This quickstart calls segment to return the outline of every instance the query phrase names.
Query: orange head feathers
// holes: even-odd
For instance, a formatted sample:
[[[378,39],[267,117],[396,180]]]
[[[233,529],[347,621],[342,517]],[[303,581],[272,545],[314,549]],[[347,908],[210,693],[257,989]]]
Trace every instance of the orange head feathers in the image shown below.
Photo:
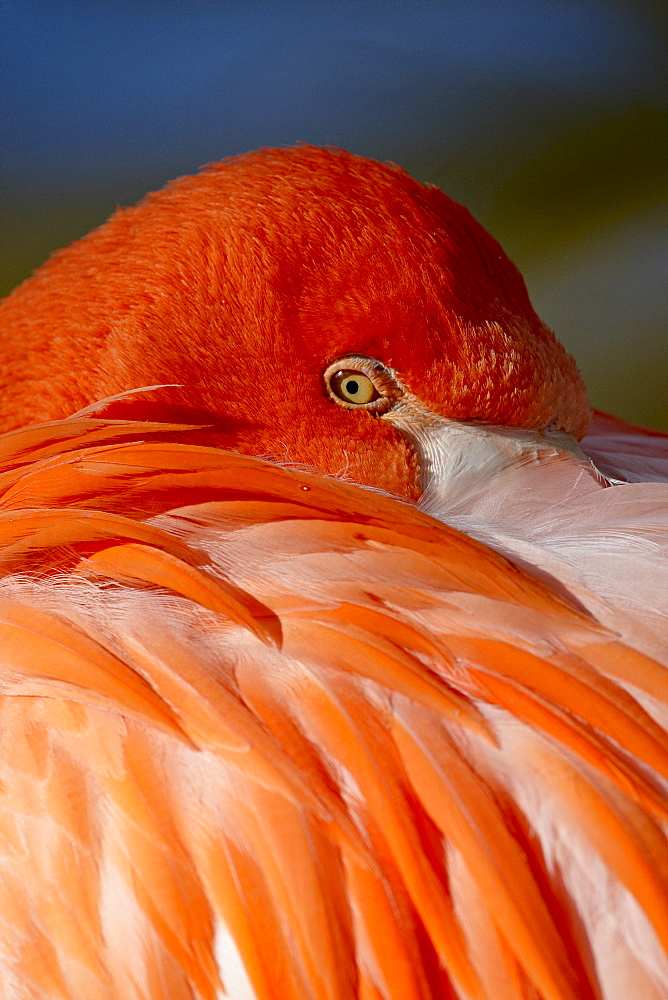
[[[575,364],[532,310],[522,278],[499,246],[466,211],[436,188],[418,183],[396,166],[377,163],[338,150],[303,147],[265,150],[213,164],[196,176],[181,178],[133,208],[119,210],[107,224],[54,257],[0,306],[0,327],[5,344],[0,412],[1,429],[65,416],[100,399],[150,385],[177,385],[132,397],[106,410],[105,415],[187,421],[208,426],[191,439],[320,469],[414,499],[420,494],[419,459],[410,443],[387,422],[333,404],[322,375],[344,355],[371,358],[380,379],[396,377],[394,393],[406,392],[444,419],[536,429],[554,427],[582,437],[590,412]]]

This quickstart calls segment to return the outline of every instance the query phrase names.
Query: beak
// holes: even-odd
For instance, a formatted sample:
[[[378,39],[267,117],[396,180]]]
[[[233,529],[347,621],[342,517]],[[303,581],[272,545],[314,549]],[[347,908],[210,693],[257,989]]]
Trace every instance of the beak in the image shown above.
[[[561,489],[571,489],[583,476],[594,489],[606,484],[573,436],[554,428],[528,429],[481,423],[467,423],[448,419],[430,409],[416,395],[406,392],[381,418],[393,424],[415,449],[420,466],[421,508],[446,522],[456,515],[485,511],[495,519],[508,517],[508,503],[515,510],[523,501],[529,501],[537,488],[544,493],[545,472],[547,465],[559,470],[561,479],[573,480],[569,487],[564,480]]]

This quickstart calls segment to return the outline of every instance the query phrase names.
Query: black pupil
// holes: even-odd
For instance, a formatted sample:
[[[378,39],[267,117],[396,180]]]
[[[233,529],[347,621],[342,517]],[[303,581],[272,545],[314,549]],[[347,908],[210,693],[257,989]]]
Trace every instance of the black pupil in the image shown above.
[[[357,381],[353,380],[346,381],[345,389],[348,394],[353,395],[359,391],[359,385]]]

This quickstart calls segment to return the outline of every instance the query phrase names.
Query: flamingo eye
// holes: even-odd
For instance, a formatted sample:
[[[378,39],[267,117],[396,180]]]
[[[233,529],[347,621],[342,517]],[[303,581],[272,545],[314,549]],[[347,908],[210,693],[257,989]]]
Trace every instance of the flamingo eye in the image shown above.
[[[364,409],[380,416],[391,408],[403,392],[393,371],[377,360],[361,355],[347,355],[331,363],[324,373],[324,382],[327,393],[334,402],[347,409]]]
[[[350,369],[344,369],[336,372],[330,377],[329,384],[332,392],[340,399],[348,403],[363,405],[378,399],[380,395],[370,378],[361,371]]]

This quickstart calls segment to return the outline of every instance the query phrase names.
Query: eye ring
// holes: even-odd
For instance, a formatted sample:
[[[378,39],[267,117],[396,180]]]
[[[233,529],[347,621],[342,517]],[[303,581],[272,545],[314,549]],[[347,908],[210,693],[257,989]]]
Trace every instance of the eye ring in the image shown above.
[[[386,412],[403,393],[394,373],[379,361],[362,355],[346,355],[337,359],[328,366],[323,375],[326,392],[334,402],[346,409],[365,410],[379,414]]]

